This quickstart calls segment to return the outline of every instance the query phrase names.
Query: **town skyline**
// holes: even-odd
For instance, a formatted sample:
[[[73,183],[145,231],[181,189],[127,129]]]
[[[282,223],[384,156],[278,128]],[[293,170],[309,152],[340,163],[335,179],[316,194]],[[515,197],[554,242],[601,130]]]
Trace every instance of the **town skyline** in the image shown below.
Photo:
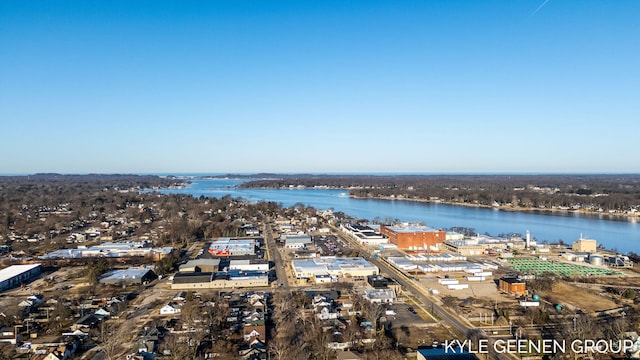
[[[640,3],[561,2],[552,0],[515,2],[339,2],[248,1],[194,2],[31,2],[9,1],[0,3],[0,47],[5,55],[0,58],[0,115],[5,135],[1,144],[0,174],[64,173],[69,174],[104,173],[382,173],[423,174],[640,173],[640,163],[634,159],[635,136],[640,130],[639,80],[640,47],[637,20]]]

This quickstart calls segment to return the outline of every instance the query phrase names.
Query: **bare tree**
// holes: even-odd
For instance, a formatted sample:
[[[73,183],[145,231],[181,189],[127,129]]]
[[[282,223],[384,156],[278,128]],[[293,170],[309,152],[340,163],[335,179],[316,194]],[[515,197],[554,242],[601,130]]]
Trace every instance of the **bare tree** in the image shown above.
[[[126,350],[123,345],[128,343],[131,337],[127,329],[114,321],[103,321],[100,325],[100,330],[99,343],[98,347],[107,360],[115,360],[120,358],[119,355]]]

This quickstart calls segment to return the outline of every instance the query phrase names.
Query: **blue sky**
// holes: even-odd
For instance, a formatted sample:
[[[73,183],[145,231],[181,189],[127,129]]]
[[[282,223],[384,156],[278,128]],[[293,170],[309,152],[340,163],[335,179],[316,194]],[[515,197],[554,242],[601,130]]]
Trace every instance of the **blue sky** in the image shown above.
[[[543,1],[248,1],[240,0],[218,1],[48,1],[2,0],[0,4],[0,121],[2,125],[0,173],[60,172],[65,173],[242,172],[426,172],[438,173],[603,172],[639,172],[638,143],[640,123],[640,1],[551,0],[538,10]]]

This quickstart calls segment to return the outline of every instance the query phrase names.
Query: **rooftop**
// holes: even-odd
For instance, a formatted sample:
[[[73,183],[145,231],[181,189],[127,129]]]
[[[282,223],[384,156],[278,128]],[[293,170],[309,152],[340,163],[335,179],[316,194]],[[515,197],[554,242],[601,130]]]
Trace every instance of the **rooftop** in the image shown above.
[[[412,224],[408,224],[404,225],[384,226],[388,229],[397,233],[412,233],[427,232],[431,232],[438,231],[437,229],[430,227],[422,225]]]
[[[116,270],[111,271],[104,275],[101,279],[101,281],[109,281],[126,280],[139,279],[145,276],[149,272],[153,270],[154,266],[145,266],[143,267],[134,267],[126,269]]]
[[[2,282],[12,278],[25,272],[38,267],[42,264],[29,264],[27,265],[13,265],[1,270],[0,271],[0,282]]]

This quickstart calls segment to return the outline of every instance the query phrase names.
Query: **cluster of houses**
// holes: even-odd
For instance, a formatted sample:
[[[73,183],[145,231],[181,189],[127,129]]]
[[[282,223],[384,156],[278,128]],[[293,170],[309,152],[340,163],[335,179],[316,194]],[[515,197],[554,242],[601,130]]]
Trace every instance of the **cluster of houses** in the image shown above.
[[[326,291],[306,291],[312,298],[311,305],[307,311],[311,313],[321,322],[323,332],[331,334],[330,339],[326,346],[331,349],[336,350],[340,353],[354,347],[356,342],[363,344],[371,343],[375,341],[375,326],[373,322],[364,320],[361,311],[356,309],[352,300],[341,298],[339,291],[330,290]],[[357,331],[357,336],[345,336],[345,332],[349,329]]]
[[[224,329],[217,329],[216,333],[220,335],[225,334],[237,333],[241,334],[242,341],[237,358],[246,360],[267,359],[267,331],[266,324],[270,311],[270,294],[266,292],[246,292],[242,293],[221,293],[225,317],[224,322]],[[160,315],[175,315],[180,314],[187,301],[200,301],[200,296],[196,293],[191,300],[187,300],[187,292],[181,291],[169,302],[160,309]],[[198,324],[191,324],[191,329],[195,329]],[[214,304],[203,302],[204,307]]]
[[[119,316],[126,301],[130,300],[130,296],[126,294],[117,297],[85,300],[86,301],[73,301],[61,298],[52,298],[46,299],[40,294],[31,294],[18,304],[21,314],[24,319],[21,324],[10,326],[6,326],[0,329],[0,342],[15,345],[18,353],[27,354],[31,360],[66,360],[79,350],[83,350],[91,347],[91,338],[100,333],[99,325],[107,319]],[[71,321],[71,325],[62,329],[62,335],[50,335],[50,328],[52,323],[67,324]],[[66,319],[61,319],[60,313],[55,311],[61,307],[67,308]]]

